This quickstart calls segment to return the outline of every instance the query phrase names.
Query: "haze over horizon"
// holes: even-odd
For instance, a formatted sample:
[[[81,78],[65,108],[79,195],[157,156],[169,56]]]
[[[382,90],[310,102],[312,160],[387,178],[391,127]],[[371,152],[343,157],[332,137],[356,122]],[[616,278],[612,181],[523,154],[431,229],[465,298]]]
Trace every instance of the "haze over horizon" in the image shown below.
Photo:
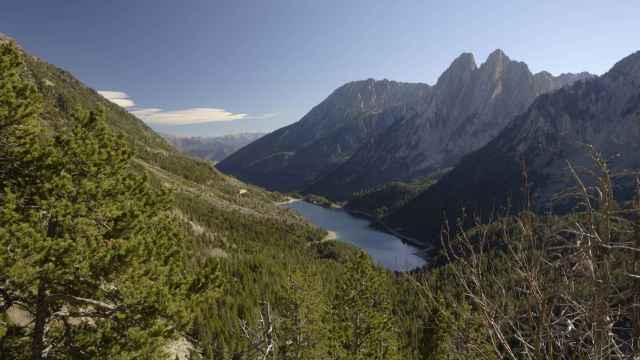
[[[472,52],[479,64],[497,47],[513,59],[526,62],[534,73],[545,70],[555,74],[586,71],[596,74],[603,74],[619,59],[637,50],[636,21],[631,14],[640,14],[640,3],[629,1],[606,3],[594,1],[539,2],[533,9],[524,2],[449,2],[447,6],[434,1],[405,1],[387,4],[362,1],[313,3],[309,2],[277,1],[255,3],[248,1],[194,1],[178,5],[171,1],[150,1],[95,3],[68,1],[61,3],[27,0],[4,6],[0,18],[0,31],[14,38],[29,51],[71,72],[80,79],[141,118],[158,130],[178,135],[210,136],[241,132],[267,132],[295,122],[336,88],[349,81],[371,78],[434,84],[439,74],[462,52]]]

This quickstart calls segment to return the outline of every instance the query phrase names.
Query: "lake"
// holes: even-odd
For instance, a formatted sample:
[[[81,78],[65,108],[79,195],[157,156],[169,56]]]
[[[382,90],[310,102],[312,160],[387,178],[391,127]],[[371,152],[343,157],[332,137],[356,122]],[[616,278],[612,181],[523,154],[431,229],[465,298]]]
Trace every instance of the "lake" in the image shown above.
[[[366,219],[354,216],[342,209],[332,209],[326,208],[302,201],[294,201],[283,206],[294,210],[319,227],[335,232],[338,240],[354,245],[364,250],[379,264],[391,270],[398,271],[406,271],[424,265],[426,260],[414,254],[420,250],[395,236],[369,227],[370,221]]]

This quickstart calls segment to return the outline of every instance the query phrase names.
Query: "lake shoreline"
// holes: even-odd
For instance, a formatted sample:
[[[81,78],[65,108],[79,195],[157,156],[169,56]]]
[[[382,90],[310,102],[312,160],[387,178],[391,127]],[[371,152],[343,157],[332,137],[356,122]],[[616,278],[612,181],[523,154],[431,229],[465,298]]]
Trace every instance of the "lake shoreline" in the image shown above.
[[[403,235],[392,228],[377,218],[370,214],[363,211],[356,210],[350,209],[347,207],[341,207],[344,211],[356,217],[360,217],[369,220],[371,225],[374,229],[386,232],[415,247],[420,248],[421,251],[429,251],[431,248],[416,239]]]
[[[425,254],[425,247],[414,239],[408,239],[398,234],[393,229],[381,227],[379,223],[374,226],[368,214],[356,214],[343,208],[327,207],[303,200],[294,201],[290,200],[283,206],[295,211],[301,216],[318,227],[327,231],[325,237],[317,243],[336,240],[358,247],[365,251],[380,264],[391,271],[412,271],[427,264],[428,258]]]
[[[275,202],[275,205],[278,206],[282,206],[296,202],[303,201],[302,199],[292,198],[294,197],[288,197],[286,201],[279,202]]]

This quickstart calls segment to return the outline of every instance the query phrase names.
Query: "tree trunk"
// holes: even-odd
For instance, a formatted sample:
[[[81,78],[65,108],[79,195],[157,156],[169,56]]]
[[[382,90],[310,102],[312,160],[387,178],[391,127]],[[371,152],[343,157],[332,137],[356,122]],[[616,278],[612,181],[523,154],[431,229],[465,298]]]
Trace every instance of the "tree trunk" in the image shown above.
[[[32,337],[31,352],[31,360],[42,360],[43,358],[44,347],[45,329],[49,314],[49,308],[47,303],[46,288],[43,281],[40,281],[36,301],[36,308],[34,328]]]

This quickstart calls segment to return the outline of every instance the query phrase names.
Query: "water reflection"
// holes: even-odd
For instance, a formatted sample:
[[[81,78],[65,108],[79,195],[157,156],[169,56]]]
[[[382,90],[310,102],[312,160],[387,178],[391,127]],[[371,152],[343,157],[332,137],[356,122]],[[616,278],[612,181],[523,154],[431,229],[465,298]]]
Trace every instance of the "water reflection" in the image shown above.
[[[341,209],[328,209],[306,202],[298,201],[283,205],[295,210],[311,222],[322,228],[336,232],[338,240],[352,244],[365,250],[377,262],[388,269],[398,271],[407,271],[423,265],[425,260],[414,254],[420,249],[405,243],[400,239],[390,234],[370,228],[368,220],[354,216]]]

